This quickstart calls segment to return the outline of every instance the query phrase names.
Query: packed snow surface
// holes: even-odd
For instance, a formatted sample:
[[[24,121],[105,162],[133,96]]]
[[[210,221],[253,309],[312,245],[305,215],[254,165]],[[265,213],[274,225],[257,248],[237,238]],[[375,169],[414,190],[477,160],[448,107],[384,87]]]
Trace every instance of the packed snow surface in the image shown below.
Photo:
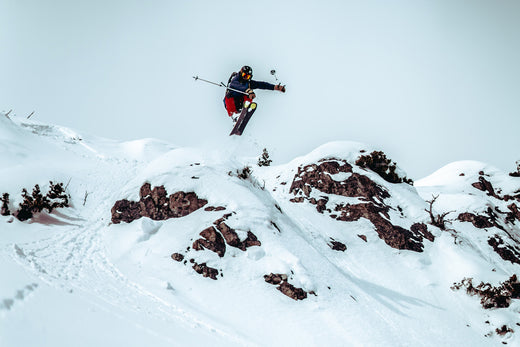
[[[498,336],[494,329],[506,324],[514,330],[518,329],[520,304],[514,299],[507,310],[483,310],[478,299],[449,288],[465,277],[497,284],[518,272],[518,265],[502,260],[483,240],[461,233],[457,243],[453,234],[428,225],[436,241],[425,241],[423,253],[391,248],[379,237],[370,221],[342,222],[317,212],[313,204],[292,202],[291,183],[299,168],[329,158],[354,163],[359,154],[375,150],[361,143],[331,142],[282,166],[260,167],[256,164],[263,148],[250,137],[233,137],[212,147],[182,148],[152,139],[120,142],[84,135],[63,127],[16,120],[0,115],[0,193],[10,193],[12,210],[21,202],[21,191],[38,185],[45,191],[50,181],[66,183],[72,206],[41,214],[24,223],[11,216],[0,216],[0,346],[199,346],[203,345],[332,346],[484,346],[520,343],[515,333]],[[417,182],[415,186],[388,183],[369,170],[356,169],[390,192],[389,204],[402,209],[389,212],[393,223],[408,229],[413,222],[429,223],[427,200],[438,194],[438,211],[479,211],[486,194],[471,187],[482,170],[493,176],[494,185],[512,193],[520,185],[505,174],[478,162],[457,162]],[[141,185],[164,186],[169,195],[179,191],[191,192],[208,201],[207,206],[222,207],[223,211],[200,209],[184,217],[158,221],[143,217],[130,223],[111,223],[111,208],[117,200],[138,201]],[[226,222],[244,242],[251,230],[262,244],[244,250],[227,246],[224,258],[208,250],[196,251],[191,247],[201,232],[226,214]],[[292,300],[263,279],[269,273],[287,274],[291,284],[308,292],[306,300]],[[193,270],[190,260],[219,270],[218,280],[205,278]],[[348,246],[344,252],[330,249],[332,238]],[[471,223],[452,222],[467,234],[473,233]],[[331,197],[329,201],[357,203],[359,198]],[[171,260],[175,251],[185,255],[187,264]],[[344,182],[352,173],[337,173],[331,179]],[[245,180],[238,175],[248,165],[252,171]]]

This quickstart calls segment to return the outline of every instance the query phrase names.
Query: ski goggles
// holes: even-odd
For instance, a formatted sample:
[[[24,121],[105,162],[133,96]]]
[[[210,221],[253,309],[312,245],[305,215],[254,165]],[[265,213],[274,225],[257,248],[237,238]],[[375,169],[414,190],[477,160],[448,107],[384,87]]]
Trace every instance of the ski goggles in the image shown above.
[[[252,76],[251,74],[246,74],[245,72],[241,72],[241,77],[246,80],[250,80]]]

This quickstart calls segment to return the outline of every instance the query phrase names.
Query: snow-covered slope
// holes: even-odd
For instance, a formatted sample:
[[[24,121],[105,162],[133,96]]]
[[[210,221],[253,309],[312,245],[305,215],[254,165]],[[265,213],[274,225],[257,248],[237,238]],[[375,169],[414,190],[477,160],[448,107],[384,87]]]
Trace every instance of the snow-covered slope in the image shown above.
[[[72,206],[41,213],[23,223],[11,215],[0,218],[0,345],[131,345],[235,345],[484,346],[520,343],[516,333],[497,334],[496,328],[518,329],[520,304],[514,298],[507,308],[483,309],[478,298],[451,289],[454,283],[472,276],[475,285],[482,281],[497,285],[518,272],[518,262],[503,255],[520,255],[518,244],[520,218],[511,205],[520,206],[520,180],[476,162],[453,163],[413,185],[389,183],[373,171],[356,165],[356,159],[375,150],[362,144],[345,142],[327,144],[306,155],[281,166],[259,167],[257,161],[262,149],[248,137],[234,138],[211,148],[180,148],[150,139],[123,143],[82,135],[58,126],[11,120],[0,114],[0,193],[10,193],[10,210],[14,212],[22,200],[20,192],[37,184],[45,191],[50,181],[66,183]],[[430,224],[429,203],[434,197],[433,215],[446,213],[446,231]]]

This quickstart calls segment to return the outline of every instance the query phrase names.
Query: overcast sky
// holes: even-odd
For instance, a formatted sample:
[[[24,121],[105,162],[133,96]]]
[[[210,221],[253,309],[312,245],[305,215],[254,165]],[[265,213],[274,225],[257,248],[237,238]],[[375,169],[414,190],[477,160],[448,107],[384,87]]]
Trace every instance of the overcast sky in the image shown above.
[[[254,79],[275,82],[269,71],[276,68],[278,79],[287,85],[287,93],[261,91],[256,94],[259,107],[246,131],[247,138],[268,148],[275,163],[283,163],[324,143],[336,140],[360,141],[383,150],[414,179],[418,179],[453,161],[470,159],[486,162],[507,171],[515,169],[515,161],[520,159],[520,1],[512,0],[428,0],[290,1],[268,0],[254,2],[201,0],[196,1],[74,0],[0,0],[0,110],[11,110],[22,118],[35,110],[34,120],[66,126],[81,132],[123,140],[151,137],[162,139],[181,146],[224,142],[232,126],[222,105],[224,89],[192,80],[195,75],[218,82],[227,80],[229,74],[246,64],[253,67]]]

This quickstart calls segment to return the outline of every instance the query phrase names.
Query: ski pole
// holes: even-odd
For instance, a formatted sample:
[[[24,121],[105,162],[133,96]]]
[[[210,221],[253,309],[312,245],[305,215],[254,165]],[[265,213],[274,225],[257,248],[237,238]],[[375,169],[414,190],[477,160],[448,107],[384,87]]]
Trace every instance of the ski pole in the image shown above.
[[[221,87],[225,87],[227,90],[231,90],[245,95],[249,95],[248,93],[232,88],[227,87],[223,82],[218,83],[210,81],[200,78],[197,76],[191,76],[196,80],[194,81],[200,80],[205,82],[211,84]]]

